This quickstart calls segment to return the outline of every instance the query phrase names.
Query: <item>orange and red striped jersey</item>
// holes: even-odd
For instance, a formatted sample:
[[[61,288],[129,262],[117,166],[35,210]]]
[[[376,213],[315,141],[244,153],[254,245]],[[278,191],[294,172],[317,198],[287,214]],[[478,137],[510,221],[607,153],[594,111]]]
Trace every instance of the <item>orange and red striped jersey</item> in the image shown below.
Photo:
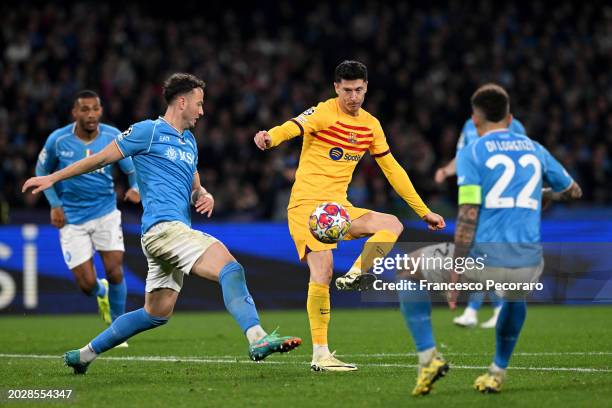
[[[268,131],[272,139],[272,148],[282,142],[297,136],[303,136],[303,145],[289,204],[290,208],[304,201],[334,201],[347,204],[347,189],[357,164],[367,150],[374,157],[380,157],[389,153],[389,147],[380,123],[375,117],[361,108],[355,117],[343,112],[338,104],[338,98],[332,98],[309,109],[298,116]]]

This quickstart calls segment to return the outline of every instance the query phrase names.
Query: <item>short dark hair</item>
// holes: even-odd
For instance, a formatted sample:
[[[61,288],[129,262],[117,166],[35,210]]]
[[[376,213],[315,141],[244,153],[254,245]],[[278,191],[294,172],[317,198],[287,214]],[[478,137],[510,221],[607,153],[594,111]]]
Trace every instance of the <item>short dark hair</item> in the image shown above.
[[[198,88],[205,89],[205,82],[192,74],[184,73],[174,73],[164,82],[163,93],[165,100],[169,104],[178,96],[192,91],[193,89]]]
[[[362,79],[367,82],[368,76],[367,67],[362,63],[357,61],[351,60],[345,60],[338,65],[335,69],[334,80],[336,83],[340,83],[342,79],[347,80],[353,80]]]
[[[486,120],[490,122],[500,122],[510,113],[510,98],[506,90],[497,84],[489,83],[478,88],[471,98],[471,103],[474,110],[479,109],[484,115]]]
[[[74,99],[74,104],[76,104],[79,99],[84,98],[98,98],[99,100],[99,95],[94,91],[92,90],[87,89],[79,91],[75,96]]]

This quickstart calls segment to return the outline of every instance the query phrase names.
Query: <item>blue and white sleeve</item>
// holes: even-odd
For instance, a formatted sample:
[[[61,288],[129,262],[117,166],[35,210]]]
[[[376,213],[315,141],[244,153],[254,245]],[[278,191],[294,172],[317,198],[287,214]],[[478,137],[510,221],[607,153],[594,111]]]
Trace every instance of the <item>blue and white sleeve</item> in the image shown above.
[[[35,170],[35,174],[38,176],[43,176],[52,173],[56,168],[58,164],[58,161],[55,143],[56,139],[52,134],[47,140],[43,148],[39,154]],[[62,202],[58,195],[54,186],[43,191],[49,203],[52,208],[60,207],[62,206]]]

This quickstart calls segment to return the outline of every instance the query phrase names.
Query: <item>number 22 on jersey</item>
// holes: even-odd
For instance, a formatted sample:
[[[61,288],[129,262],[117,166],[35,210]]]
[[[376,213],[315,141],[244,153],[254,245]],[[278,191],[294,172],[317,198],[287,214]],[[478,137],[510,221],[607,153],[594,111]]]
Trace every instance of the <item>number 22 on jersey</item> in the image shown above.
[[[516,197],[502,197],[504,192],[513,179],[516,172],[516,166],[514,161],[508,156],[504,154],[497,154],[490,157],[485,164],[488,168],[493,169],[500,165],[504,167],[502,175],[486,195],[485,200],[485,208],[512,208],[517,207],[537,210],[539,204],[538,200],[531,197],[541,178],[541,163],[535,155],[531,154],[526,154],[520,157],[518,161],[519,165],[524,168],[533,167],[533,174],[520,191]]]

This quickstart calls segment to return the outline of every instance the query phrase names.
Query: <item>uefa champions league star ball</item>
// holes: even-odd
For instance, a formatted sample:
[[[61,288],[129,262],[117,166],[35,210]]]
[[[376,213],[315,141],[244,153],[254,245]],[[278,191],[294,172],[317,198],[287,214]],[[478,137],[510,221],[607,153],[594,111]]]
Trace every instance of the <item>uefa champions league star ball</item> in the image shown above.
[[[351,222],[349,215],[345,208],[340,204],[333,202],[323,203],[317,206],[311,215],[309,221],[309,230],[316,239],[324,243],[334,243],[338,242],[344,238],[350,228]]]

